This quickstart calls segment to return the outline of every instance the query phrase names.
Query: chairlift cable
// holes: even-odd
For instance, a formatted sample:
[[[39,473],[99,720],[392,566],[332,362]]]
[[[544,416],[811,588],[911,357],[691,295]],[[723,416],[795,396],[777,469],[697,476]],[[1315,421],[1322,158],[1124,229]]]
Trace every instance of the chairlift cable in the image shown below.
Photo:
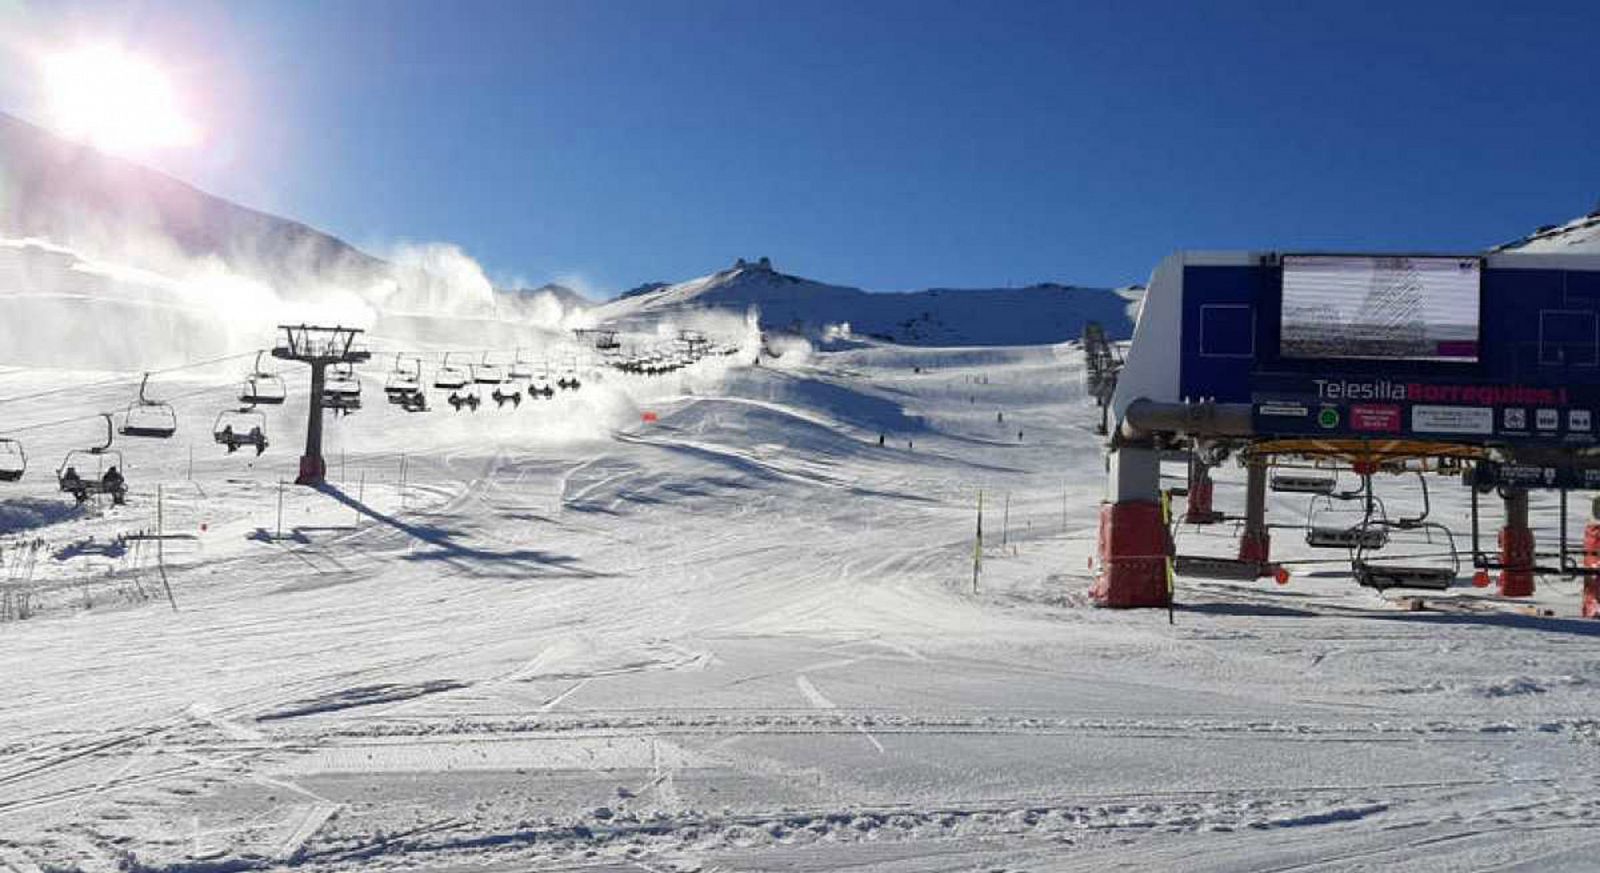
[[[131,371],[112,371],[129,374],[112,377],[95,382],[65,386],[24,395],[0,398],[0,405],[42,398],[70,392],[78,392],[95,388],[127,384],[150,375],[160,375],[224,363],[255,355],[257,351],[252,351],[178,365],[162,369]]]

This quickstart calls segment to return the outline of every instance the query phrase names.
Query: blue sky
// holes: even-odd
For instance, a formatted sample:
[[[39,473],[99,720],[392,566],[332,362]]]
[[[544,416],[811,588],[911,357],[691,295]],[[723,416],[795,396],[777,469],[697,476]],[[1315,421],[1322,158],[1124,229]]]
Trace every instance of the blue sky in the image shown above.
[[[0,0],[9,46],[112,38],[162,58],[195,102],[209,145],[146,160],[211,191],[315,225],[378,251],[399,240],[457,242],[501,281],[578,280],[600,293],[706,273],[740,256],[770,255],[782,270],[875,290],[1061,282],[1110,285],[1143,280],[1160,256],[1183,247],[1474,250],[1592,209],[1600,196],[1597,48],[1600,43],[1600,4],[1327,3],[731,2],[657,0],[558,2],[196,2],[49,3]],[[1,72],[0,108],[36,118],[40,101],[13,59]]]

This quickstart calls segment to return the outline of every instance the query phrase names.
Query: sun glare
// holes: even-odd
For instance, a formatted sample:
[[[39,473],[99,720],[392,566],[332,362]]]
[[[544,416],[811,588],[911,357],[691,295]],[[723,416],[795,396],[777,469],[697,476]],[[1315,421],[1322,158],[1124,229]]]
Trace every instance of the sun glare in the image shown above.
[[[106,150],[127,154],[195,145],[199,140],[199,128],[186,116],[178,95],[164,71],[151,62],[112,46],[82,48],[50,56],[43,63],[53,125],[61,134]]]

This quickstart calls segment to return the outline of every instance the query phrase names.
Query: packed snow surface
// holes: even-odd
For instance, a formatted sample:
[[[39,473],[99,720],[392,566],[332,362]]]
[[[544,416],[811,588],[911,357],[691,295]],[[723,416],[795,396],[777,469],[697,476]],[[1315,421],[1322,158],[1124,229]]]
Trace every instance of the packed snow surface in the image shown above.
[[[119,440],[132,493],[126,507],[76,511],[54,489],[52,470],[66,450],[98,441],[95,420],[28,431],[29,475],[0,489],[0,536],[11,618],[0,624],[0,865],[17,871],[461,870],[1593,870],[1600,837],[1600,624],[1575,619],[1576,584],[1543,579],[1536,614],[1465,585],[1422,612],[1353,585],[1341,561],[1296,565],[1290,585],[1177,580],[1177,611],[1102,611],[1087,606],[1103,461],[1074,346],[920,349],[866,343],[841,351],[707,362],[656,380],[607,372],[594,384],[516,409],[409,416],[381,402],[381,365],[366,374],[368,409],[330,423],[328,489],[287,488],[303,433],[304,372],[286,371],[297,399],[268,414],[269,452],[224,455],[208,431],[232,386],[229,374],[172,377],[181,431],[170,441]],[[13,368],[0,373],[0,409],[11,423],[50,422],[127,403],[130,386],[105,375]],[[1276,557],[1328,560],[1298,545],[1307,500],[1273,495]],[[1179,529],[1181,550],[1229,555],[1231,527]],[[1439,479],[1433,512],[1464,534],[1465,494]],[[1218,484],[1218,506],[1238,511],[1242,478],[1229,469]],[[1414,497],[1412,481],[1379,481],[1395,512]],[[981,573],[972,572],[980,491],[984,510]],[[1540,504],[1538,536],[1553,539],[1553,515]],[[162,544],[126,536],[156,529],[159,487]]]

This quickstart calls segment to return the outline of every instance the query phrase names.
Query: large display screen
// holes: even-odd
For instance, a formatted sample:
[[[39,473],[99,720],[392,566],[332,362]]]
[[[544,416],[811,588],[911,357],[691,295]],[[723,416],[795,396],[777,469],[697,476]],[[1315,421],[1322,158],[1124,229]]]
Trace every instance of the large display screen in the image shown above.
[[[1481,259],[1470,257],[1287,255],[1282,257],[1283,276],[1280,357],[1343,359],[1393,359],[1476,363],[1479,353]]]

